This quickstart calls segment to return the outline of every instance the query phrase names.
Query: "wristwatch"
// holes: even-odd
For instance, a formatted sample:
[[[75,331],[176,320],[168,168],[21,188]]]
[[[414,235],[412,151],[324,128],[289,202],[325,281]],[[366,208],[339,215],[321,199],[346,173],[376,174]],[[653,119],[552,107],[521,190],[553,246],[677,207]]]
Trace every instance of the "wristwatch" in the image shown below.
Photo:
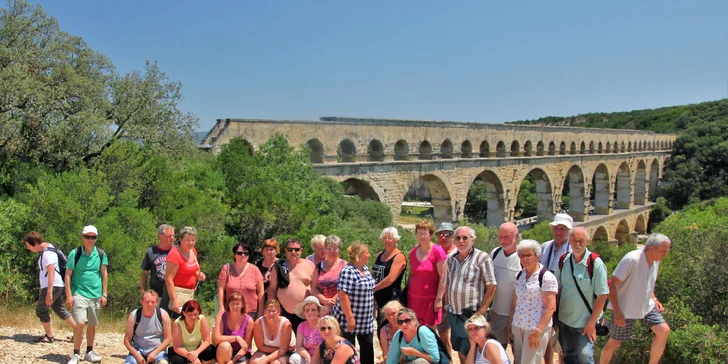
[[[106,293],[101,295],[105,298],[108,298],[108,294]]]

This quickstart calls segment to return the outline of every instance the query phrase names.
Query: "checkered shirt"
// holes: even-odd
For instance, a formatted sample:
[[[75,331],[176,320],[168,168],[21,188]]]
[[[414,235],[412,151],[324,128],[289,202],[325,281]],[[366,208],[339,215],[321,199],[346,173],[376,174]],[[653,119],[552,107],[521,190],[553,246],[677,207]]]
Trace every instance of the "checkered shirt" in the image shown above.
[[[374,332],[374,311],[373,313],[374,301],[373,292],[375,285],[375,281],[370,272],[368,267],[364,265],[364,274],[363,276],[353,265],[349,264],[342,271],[339,278],[338,289],[347,294],[351,304],[351,308],[356,325],[353,334],[368,334]],[[336,317],[341,327],[342,332],[346,330],[347,324],[347,320],[341,307],[339,299],[337,300],[332,310],[332,314]]]

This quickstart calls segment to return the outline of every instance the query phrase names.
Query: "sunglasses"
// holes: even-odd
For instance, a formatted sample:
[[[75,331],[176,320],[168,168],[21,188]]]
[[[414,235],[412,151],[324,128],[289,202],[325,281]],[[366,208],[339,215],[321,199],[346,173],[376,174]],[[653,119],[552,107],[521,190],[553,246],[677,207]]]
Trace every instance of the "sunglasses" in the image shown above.
[[[442,237],[450,237],[454,235],[451,233],[437,233],[437,236]]]
[[[237,251],[236,250],[235,255],[244,256],[248,256],[250,253],[247,251]]]
[[[412,318],[408,318],[403,320],[397,319],[397,321],[396,321],[398,325],[408,324],[414,320]]]
[[[97,236],[93,235],[82,235],[82,238],[92,240],[96,240],[97,238]]]
[[[303,249],[301,248],[287,248],[285,249],[289,252],[299,252]]]
[[[457,241],[465,241],[469,240],[469,237],[467,236],[456,236],[455,239]]]
[[[319,329],[321,332],[329,331],[333,331],[333,327],[327,326],[323,326],[319,327]]]

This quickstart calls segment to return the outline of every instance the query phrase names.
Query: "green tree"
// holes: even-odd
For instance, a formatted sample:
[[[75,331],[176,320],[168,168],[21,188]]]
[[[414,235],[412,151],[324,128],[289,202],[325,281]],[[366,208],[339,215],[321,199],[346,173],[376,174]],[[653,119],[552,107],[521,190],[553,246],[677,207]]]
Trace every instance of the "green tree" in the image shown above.
[[[529,174],[522,182],[518,193],[516,206],[515,208],[519,218],[523,218],[535,216],[537,215],[538,203],[536,193],[536,186],[534,182],[533,177]]]

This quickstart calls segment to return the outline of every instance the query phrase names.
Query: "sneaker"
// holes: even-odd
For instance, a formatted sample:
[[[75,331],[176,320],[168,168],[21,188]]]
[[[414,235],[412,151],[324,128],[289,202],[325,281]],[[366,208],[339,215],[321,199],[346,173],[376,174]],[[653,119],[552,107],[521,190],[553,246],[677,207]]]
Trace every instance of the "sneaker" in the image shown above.
[[[78,364],[80,360],[80,355],[78,354],[74,354],[68,362],[67,364]]]
[[[100,363],[101,361],[101,356],[97,353],[94,351],[90,351],[86,353],[83,360],[91,363]]]

